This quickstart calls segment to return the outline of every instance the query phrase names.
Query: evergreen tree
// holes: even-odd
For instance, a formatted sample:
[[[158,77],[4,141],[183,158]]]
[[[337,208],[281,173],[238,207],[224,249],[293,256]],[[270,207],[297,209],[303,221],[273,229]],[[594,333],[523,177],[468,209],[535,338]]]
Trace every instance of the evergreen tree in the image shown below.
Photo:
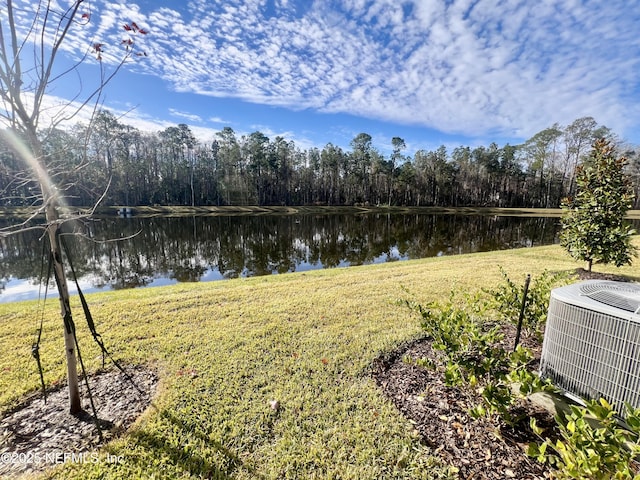
[[[631,181],[625,173],[626,157],[616,157],[614,147],[605,138],[596,141],[588,158],[578,168],[576,176],[576,193],[573,199],[566,199],[561,206],[566,213],[562,221],[561,245],[566,248],[572,257],[587,262],[587,268],[590,272],[593,262],[612,263],[618,267],[625,264],[630,264],[635,253],[635,247],[630,243],[631,237],[635,232],[624,220],[626,212],[632,206],[634,197]]]

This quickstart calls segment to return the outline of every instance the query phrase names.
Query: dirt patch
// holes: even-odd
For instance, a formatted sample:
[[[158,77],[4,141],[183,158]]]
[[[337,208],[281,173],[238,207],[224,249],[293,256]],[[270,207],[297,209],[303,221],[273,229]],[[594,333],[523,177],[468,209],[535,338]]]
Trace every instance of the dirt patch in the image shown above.
[[[608,274],[591,271],[581,268],[577,268],[575,273],[579,280],[606,280],[626,282],[632,281],[630,279],[623,276],[618,275],[614,274]]]
[[[123,433],[145,410],[150,405],[158,383],[158,375],[151,369],[140,367],[130,367],[126,370],[138,389],[118,370],[97,373],[88,378],[102,434],[102,440],[99,434],[83,381],[81,387],[83,413],[76,416],[68,414],[68,392],[65,386],[48,392],[46,404],[41,394],[27,401],[10,412],[0,420],[0,478],[16,478],[32,472],[40,472],[61,463],[79,461],[91,461],[97,459],[96,448],[103,443]]]

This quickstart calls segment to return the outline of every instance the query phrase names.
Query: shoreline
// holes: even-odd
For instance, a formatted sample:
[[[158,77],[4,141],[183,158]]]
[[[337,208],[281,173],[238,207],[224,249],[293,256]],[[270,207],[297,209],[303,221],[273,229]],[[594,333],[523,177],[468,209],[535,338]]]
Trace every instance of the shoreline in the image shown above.
[[[469,215],[524,216],[543,217],[562,217],[564,212],[561,208],[490,207],[450,207],[428,206],[415,207],[391,206],[364,206],[360,205],[350,206],[221,206],[133,206],[116,205],[97,208],[92,215],[97,217],[118,215],[125,216],[227,216],[250,215],[302,215],[313,214],[318,215],[341,214],[446,214]],[[0,207],[0,217],[14,217],[23,218],[33,213],[26,207]],[[640,219],[640,209],[627,211],[626,219]],[[85,214],[82,207],[67,208],[65,214]]]

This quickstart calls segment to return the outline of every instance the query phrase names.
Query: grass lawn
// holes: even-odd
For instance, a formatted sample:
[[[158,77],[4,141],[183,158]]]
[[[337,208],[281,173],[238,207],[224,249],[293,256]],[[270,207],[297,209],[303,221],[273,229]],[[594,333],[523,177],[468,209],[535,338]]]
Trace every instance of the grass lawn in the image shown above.
[[[418,439],[412,427],[380,392],[368,373],[373,358],[420,333],[419,320],[397,302],[411,293],[420,302],[446,298],[451,290],[470,291],[499,284],[501,265],[514,281],[522,282],[527,272],[536,275],[544,271],[571,271],[583,265],[573,261],[558,245],[498,252],[475,254],[225,281],[92,294],[87,296],[99,330],[108,348],[123,362],[153,364],[161,375],[161,385],[154,405],[126,435],[103,447],[102,453],[123,457],[120,463],[66,464],[48,475],[57,478],[212,478],[265,479],[288,478],[310,479],[445,478],[447,470]],[[39,376],[30,351],[42,309],[36,301],[0,305],[0,411],[6,410],[27,393],[39,389]],[[47,384],[64,381],[62,327],[57,298],[46,301],[41,352]],[[101,366],[101,356],[87,334],[80,308],[75,309],[83,356],[91,371]],[[623,274],[640,281],[640,266],[618,268],[595,265],[594,270]],[[271,410],[269,402],[279,399],[281,410]]]

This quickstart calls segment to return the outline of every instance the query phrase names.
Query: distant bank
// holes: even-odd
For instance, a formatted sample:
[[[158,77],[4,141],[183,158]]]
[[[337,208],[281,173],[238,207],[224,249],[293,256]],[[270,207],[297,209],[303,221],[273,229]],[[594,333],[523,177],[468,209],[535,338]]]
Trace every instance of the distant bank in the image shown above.
[[[122,206],[99,207],[93,213],[97,215],[138,215],[142,216],[159,215],[177,216],[206,215],[254,215],[275,214],[279,215],[314,214],[392,213],[397,214],[448,214],[471,215],[526,216],[547,217],[562,216],[563,212],[561,208],[510,208],[488,207],[430,207],[362,206],[217,206]],[[23,217],[31,214],[32,210],[22,207],[0,207],[0,216]],[[640,219],[640,210],[629,210],[626,218],[635,219]],[[71,209],[69,213],[77,213],[77,210]]]
[[[428,207],[374,206],[218,206],[157,206],[114,206],[101,209],[96,213],[105,214],[123,212],[128,212],[135,215],[219,215],[294,214],[369,213],[419,214],[448,214],[471,215],[527,216],[546,217],[562,216],[563,210],[559,208],[510,208],[488,207]],[[640,210],[629,210],[626,218],[640,219]]]

